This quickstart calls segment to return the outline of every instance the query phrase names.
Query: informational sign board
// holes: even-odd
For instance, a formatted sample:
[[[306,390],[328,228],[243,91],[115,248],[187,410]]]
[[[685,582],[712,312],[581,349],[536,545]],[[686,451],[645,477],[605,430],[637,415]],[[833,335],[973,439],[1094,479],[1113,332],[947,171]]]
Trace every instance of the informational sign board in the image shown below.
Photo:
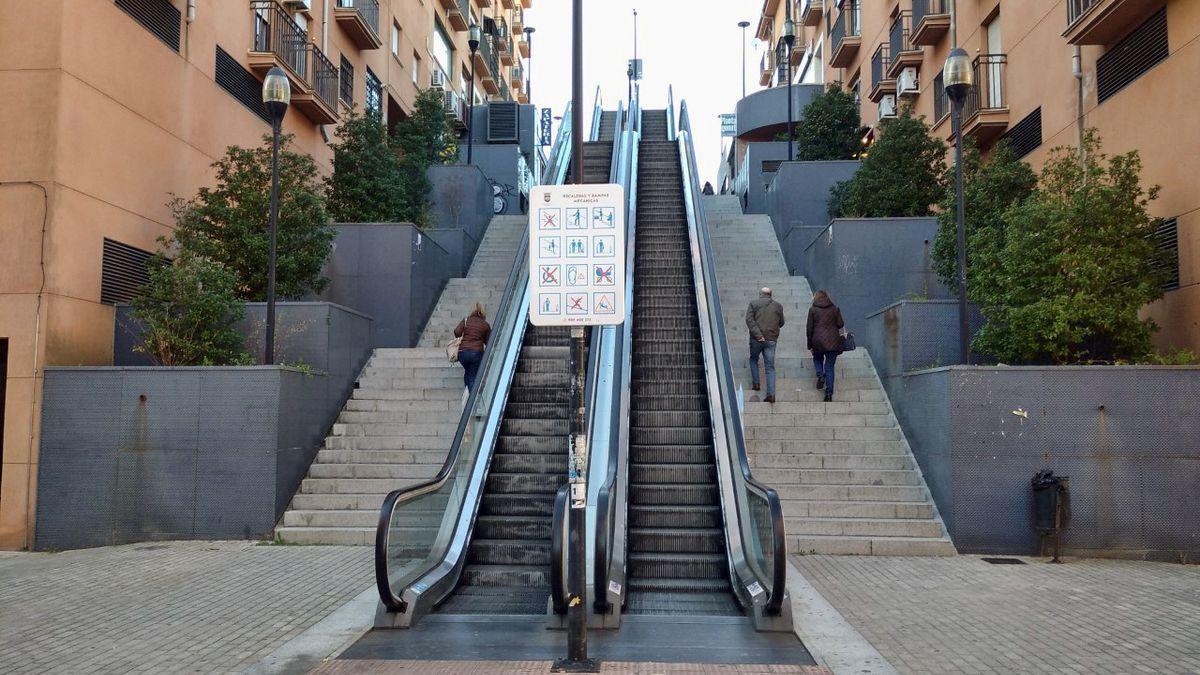
[[[737,137],[737,114],[720,114],[721,128],[721,133],[722,137]]]
[[[542,108],[540,112],[539,131],[539,146],[547,146],[551,145],[552,125],[552,110],[549,108]]]
[[[530,321],[537,326],[581,326],[621,324],[625,318],[625,276],[626,258],[624,193],[622,186],[615,184],[537,186],[532,189],[529,226]]]

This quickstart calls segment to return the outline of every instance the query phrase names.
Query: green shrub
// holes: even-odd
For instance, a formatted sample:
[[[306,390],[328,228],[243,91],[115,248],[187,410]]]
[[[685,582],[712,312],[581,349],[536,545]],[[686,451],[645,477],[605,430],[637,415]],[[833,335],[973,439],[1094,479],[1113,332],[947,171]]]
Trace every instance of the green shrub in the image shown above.
[[[334,145],[333,172],[325,181],[327,208],[333,222],[350,223],[398,222],[406,220],[409,196],[404,188],[406,175],[399,157],[389,145],[388,133],[379,114],[373,110],[361,115],[351,112],[338,128]]]
[[[795,157],[800,161],[854,160],[861,149],[862,129],[860,119],[860,110],[852,92],[845,90],[840,82],[830,83],[824,92],[814,97],[805,107],[794,129]],[[786,141],[786,131],[780,139]]]
[[[941,200],[945,189],[943,180],[946,146],[941,140],[931,136],[923,117],[915,117],[910,106],[904,106],[896,118],[886,119],[879,125],[879,137],[864,156],[860,168],[853,178],[835,185],[831,192],[830,213],[835,217],[863,217],[867,218],[927,216],[931,214],[931,206]]]

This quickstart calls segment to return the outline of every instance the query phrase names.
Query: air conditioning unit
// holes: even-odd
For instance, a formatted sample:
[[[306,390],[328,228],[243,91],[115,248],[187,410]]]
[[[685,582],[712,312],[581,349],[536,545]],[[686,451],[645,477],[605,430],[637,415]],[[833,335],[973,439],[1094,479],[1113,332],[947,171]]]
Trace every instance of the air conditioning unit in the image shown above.
[[[444,110],[446,117],[454,126],[461,127],[465,126],[464,115],[464,106],[462,97],[456,92],[452,90],[443,91],[443,96]]]
[[[311,13],[312,0],[285,0],[284,5],[296,10],[298,10],[307,13]]]
[[[882,97],[879,103],[878,114],[878,119],[892,118],[896,116],[896,96],[888,94]]]
[[[439,70],[435,70],[431,72],[431,87],[435,89],[446,89],[445,79],[446,80],[445,74]]]
[[[913,67],[907,67],[902,69],[897,81],[897,94],[901,96],[915,96],[919,94],[919,81],[917,68]]]

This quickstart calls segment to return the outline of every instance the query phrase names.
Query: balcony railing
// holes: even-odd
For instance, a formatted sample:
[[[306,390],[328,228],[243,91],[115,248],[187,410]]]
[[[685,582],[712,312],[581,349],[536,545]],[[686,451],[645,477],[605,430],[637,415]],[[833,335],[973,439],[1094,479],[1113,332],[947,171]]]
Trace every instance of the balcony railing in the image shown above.
[[[250,4],[254,14],[253,51],[274,54],[283,66],[291,70],[294,77],[303,82],[308,82],[307,53],[308,36],[305,30],[279,5],[273,0],[256,0]]]
[[[1006,63],[1007,59],[1005,54],[983,54],[976,57],[973,62],[975,84],[968,93],[964,104],[963,121],[969,120],[981,113],[1007,109],[1005,79]]]
[[[477,71],[484,89],[489,94],[494,95],[498,94],[501,77],[500,72],[499,58],[494,46],[492,36],[484,34],[480,42],[478,51],[475,56]]]
[[[337,0],[335,15],[338,22],[360,49],[377,49],[383,44],[379,34],[379,22],[380,10],[378,0]]]
[[[795,14],[800,24],[810,27],[818,26],[822,17],[823,7],[823,0],[798,0],[797,5],[797,10]]]
[[[518,5],[512,10],[512,31],[514,36],[518,36],[524,29],[524,9]]]
[[[913,0],[912,7],[912,25],[917,26],[927,15],[948,15],[950,0]]]
[[[857,53],[860,35],[860,19],[858,3],[854,0],[846,0],[842,4],[831,31],[831,41],[833,49],[830,65],[839,68],[848,66],[852,62],[854,54]]]
[[[923,58],[922,48],[911,41],[912,16],[909,12],[900,12],[892,22],[889,33],[889,47],[891,58],[891,62],[889,66],[889,75],[893,77],[897,76],[900,70],[906,67],[919,66]]]
[[[1079,18],[1083,16],[1095,6],[1101,3],[1103,0],[1067,0],[1068,26],[1075,23]]]
[[[950,111],[950,102],[945,90],[943,73],[940,72],[936,77],[933,84],[934,124],[936,125],[942,121]]]
[[[470,0],[443,0],[447,11],[447,19],[453,29],[460,32],[469,30],[471,13],[470,4]]]
[[[311,85],[315,94],[329,109],[336,111],[336,106],[339,83],[339,75],[337,69],[329,58],[315,45],[309,45],[309,51],[311,55],[312,71]]]
[[[776,65],[775,81],[777,85],[786,86],[789,78],[786,45],[781,38],[776,47],[774,60]]]
[[[889,66],[889,45],[885,44],[880,44],[873,55],[871,60],[872,88],[873,93],[880,88],[885,82],[891,82],[892,78],[887,75]]]
[[[764,86],[769,85],[776,69],[777,60],[775,50],[769,50],[764,52],[760,62],[760,86]]]

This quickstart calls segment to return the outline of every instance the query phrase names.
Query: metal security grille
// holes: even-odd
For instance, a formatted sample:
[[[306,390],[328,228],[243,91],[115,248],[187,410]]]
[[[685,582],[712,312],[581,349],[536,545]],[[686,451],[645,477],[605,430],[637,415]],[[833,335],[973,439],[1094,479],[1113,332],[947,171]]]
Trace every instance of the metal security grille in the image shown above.
[[[518,104],[510,102],[493,102],[488,105],[487,113],[488,127],[487,138],[489,142],[517,142],[517,121]]]
[[[382,113],[382,83],[368,67],[365,78],[366,82],[365,105],[366,109],[378,113]]]
[[[180,36],[181,12],[168,0],[116,0],[115,4],[174,51],[180,52]]]
[[[1166,291],[1175,290],[1180,287],[1179,251],[1178,242],[1178,229],[1177,218],[1162,220],[1153,237],[1156,253],[1153,263],[1154,270],[1162,275],[1163,282],[1162,289]]]
[[[1007,131],[1001,138],[1008,141],[1010,147],[1018,157],[1024,157],[1041,145],[1042,141],[1042,112],[1040,106]]]
[[[340,98],[348,107],[353,108],[354,102],[354,68],[352,63],[350,63],[343,54],[340,61]]]
[[[101,303],[112,305],[129,302],[138,295],[140,290],[149,280],[148,265],[153,257],[152,253],[105,238],[103,242],[101,293]]]
[[[255,76],[244,68],[231,56],[218,45],[216,49],[215,66],[215,77],[217,84],[225,90],[263,121],[269,124],[272,120],[262,101],[261,84]]]
[[[1097,59],[1096,68],[1098,102],[1102,103],[1169,56],[1169,51],[1166,8],[1164,7],[1148,19],[1106,53]]]
[[[761,173],[776,173],[781,165],[782,160],[763,160],[761,163]]]

